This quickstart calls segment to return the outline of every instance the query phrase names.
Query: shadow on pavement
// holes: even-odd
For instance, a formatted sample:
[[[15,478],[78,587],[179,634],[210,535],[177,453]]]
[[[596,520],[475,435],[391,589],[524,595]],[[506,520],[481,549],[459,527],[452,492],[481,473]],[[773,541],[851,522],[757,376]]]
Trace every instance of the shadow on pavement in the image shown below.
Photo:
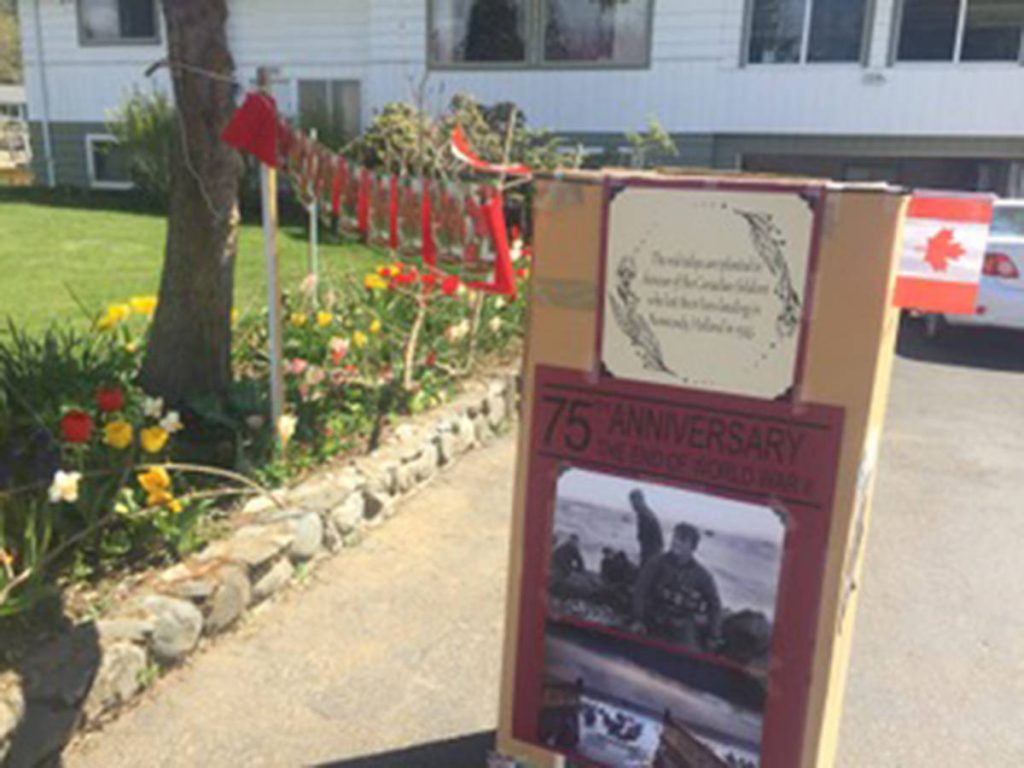
[[[495,741],[495,733],[491,731],[459,737],[454,739],[417,746],[397,751],[356,758],[339,762],[323,763],[317,768],[483,768],[486,764],[489,751],[493,748]]]
[[[1024,372],[1024,332],[993,328],[983,328],[943,326],[936,338],[930,339],[925,336],[922,321],[903,318],[896,352],[901,357],[922,362],[1013,372]]]

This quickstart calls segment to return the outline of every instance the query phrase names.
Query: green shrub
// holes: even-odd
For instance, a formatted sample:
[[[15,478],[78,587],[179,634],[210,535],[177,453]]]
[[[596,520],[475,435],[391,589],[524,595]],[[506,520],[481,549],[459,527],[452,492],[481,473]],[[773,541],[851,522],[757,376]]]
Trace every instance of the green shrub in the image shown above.
[[[156,201],[163,203],[168,199],[170,166],[177,126],[176,112],[171,98],[161,91],[155,90],[148,92],[135,88],[127,99],[111,116],[109,128],[127,154],[130,174],[139,192]]]

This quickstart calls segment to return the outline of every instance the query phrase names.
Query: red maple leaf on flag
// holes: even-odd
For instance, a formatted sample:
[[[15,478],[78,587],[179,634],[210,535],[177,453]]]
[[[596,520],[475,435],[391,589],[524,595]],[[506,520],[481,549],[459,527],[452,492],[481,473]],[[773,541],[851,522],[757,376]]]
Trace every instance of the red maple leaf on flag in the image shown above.
[[[950,228],[944,228],[928,240],[924,259],[936,272],[946,272],[950,261],[958,260],[967,252],[954,238],[954,231]]]

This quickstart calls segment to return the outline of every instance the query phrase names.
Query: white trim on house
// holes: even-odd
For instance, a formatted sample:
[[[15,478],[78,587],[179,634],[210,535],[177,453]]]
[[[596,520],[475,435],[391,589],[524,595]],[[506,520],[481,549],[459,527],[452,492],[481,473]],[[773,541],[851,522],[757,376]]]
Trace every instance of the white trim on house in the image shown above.
[[[132,181],[99,180],[96,175],[95,152],[97,144],[106,143],[115,145],[119,143],[116,137],[110,134],[90,133],[84,136],[87,173],[90,188],[100,190],[109,190],[124,191],[133,189],[135,185]]]

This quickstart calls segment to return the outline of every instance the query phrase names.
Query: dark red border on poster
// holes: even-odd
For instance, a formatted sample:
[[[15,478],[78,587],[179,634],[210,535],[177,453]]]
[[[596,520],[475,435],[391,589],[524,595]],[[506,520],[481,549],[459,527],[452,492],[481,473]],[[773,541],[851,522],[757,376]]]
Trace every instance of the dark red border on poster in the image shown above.
[[[595,359],[600,374],[605,375],[602,349],[604,328],[605,297],[608,257],[608,236],[610,205],[614,193],[630,187],[655,188],[673,190],[690,190],[793,194],[803,198],[812,209],[813,215],[811,238],[801,312],[800,329],[791,390],[780,394],[777,398],[798,401],[805,372],[809,325],[812,310],[820,252],[827,195],[827,185],[823,183],[779,183],[690,179],[666,180],[627,176],[606,178],[604,183],[601,218],[600,253],[598,276],[598,297]]]
[[[724,667],[735,665],[687,650],[580,621],[564,621],[548,614],[547,595],[550,552],[559,469],[566,467],[584,469],[782,509],[788,516],[777,591],[774,630],[768,667],[761,753],[761,768],[790,768],[799,763],[807,712],[808,698],[842,434],[842,408],[804,403],[779,402],[594,376],[590,373],[538,365],[530,424],[517,649],[514,686],[513,737],[537,745],[543,679],[545,623],[564,623]],[[737,482],[701,476],[699,459],[706,456],[699,447],[679,448],[681,459],[672,471],[609,457],[598,439],[608,432],[613,404],[647,405],[653,408],[785,429],[801,436],[799,476],[812,479],[795,492],[780,493]],[[580,421],[570,422],[564,415],[571,402],[581,403],[577,415],[586,421],[590,439],[585,441]],[[754,462],[755,474],[779,466],[771,461]],[[561,399],[563,417],[552,421]]]

